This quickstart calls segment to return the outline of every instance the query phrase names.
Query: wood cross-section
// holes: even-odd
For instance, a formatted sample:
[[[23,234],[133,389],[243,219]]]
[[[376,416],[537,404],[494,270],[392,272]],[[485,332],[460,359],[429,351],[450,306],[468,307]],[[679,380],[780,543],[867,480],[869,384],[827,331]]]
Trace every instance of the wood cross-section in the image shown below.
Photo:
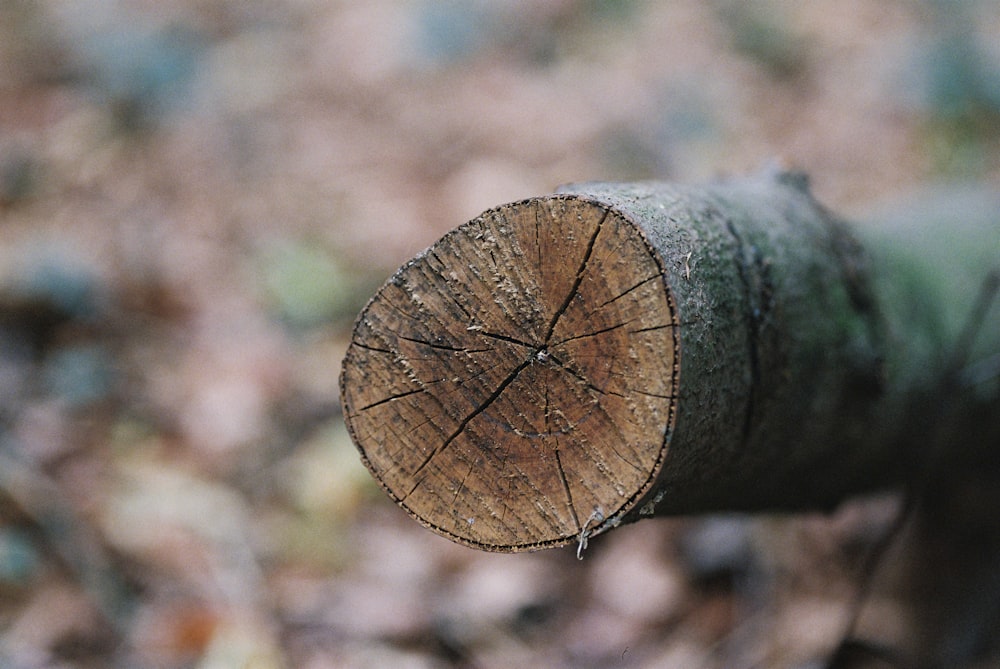
[[[636,226],[602,205],[576,197],[553,196],[502,206],[456,229],[397,272],[375,296],[359,317],[345,361],[342,382],[345,418],[367,466],[389,495],[422,523],[457,541],[490,550],[517,551],[574,542],[595,512],[606,519],[636,501],[650,488],[663,459],[676,405],[678,341],[675,314],[659,257]]]

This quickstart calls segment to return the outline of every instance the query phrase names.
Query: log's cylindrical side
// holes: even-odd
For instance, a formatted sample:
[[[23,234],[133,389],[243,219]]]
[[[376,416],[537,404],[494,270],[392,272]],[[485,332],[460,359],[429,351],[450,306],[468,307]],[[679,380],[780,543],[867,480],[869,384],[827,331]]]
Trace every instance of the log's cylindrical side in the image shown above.
[[[728,510],[827,508],[851,493],[889,482],[901,471],[895,457],[898,443],[877,439],[872,430],[887,398],[883,375],[885,340],[881,319],[872,300],[867,257],[844,226],[815,202],[801,177],[781,173],[693,188],[661,183],[571,185],[560,191],[589,197],[613,209],[640,228],[659,254],[676,307],[681,338],[677,420],[657,482],[636,506],[606,522],[602,530],[647,515]]]

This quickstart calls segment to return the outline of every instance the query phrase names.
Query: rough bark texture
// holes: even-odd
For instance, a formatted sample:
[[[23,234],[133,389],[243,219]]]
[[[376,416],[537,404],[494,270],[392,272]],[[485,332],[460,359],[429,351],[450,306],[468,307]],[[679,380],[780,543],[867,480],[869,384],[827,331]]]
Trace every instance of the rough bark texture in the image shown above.
[[[648,515],[710,511],[825,508],[853,493],[898,482],[941,449],[942,435],[956,436],[963,456],[982,457],[1000,438],[1000,383],[987,373],[973,382],[959,379],[968,363],[1000,353],[1000,315],[977,289],[1000,262],[1000,230],[965,230],[979,257],[963,279],[936,280],[944,260],[900,236],[867,234],[864,243],[812,199],[802,176],[773,172],[753,179],[690,187],[658,183],[572,185],[553,195],[498,207],[456,229],[396,272],[360,315],[342,370],[344,416],[366,464],[391,497],[422,523],[457,541],[488,550],[515,551],[567,544]]]

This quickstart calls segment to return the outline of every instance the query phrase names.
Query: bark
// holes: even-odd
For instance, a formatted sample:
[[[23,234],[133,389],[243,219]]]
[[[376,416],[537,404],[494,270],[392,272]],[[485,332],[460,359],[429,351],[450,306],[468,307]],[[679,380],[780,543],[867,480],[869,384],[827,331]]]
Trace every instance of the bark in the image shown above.
[[[366,465],[389,495],[420,522],[455,541],[487,550],[515,551],[565,545],[646,516],[726,510],[790,510],[830,508],[848,495],[909,480],[929,466],[972,466],[993,463],[1000,438],[1000,309],[991,298],[1000,262],[1000,228],[997,223],[901,230],[875,225],[850,227],[815,203],[802,176],[770,172],[755,178],[697,186],[595,183],[566,186],[559,193],[498,207],[452,231],[390,278],[358,317],[340,381],[345,419]]]

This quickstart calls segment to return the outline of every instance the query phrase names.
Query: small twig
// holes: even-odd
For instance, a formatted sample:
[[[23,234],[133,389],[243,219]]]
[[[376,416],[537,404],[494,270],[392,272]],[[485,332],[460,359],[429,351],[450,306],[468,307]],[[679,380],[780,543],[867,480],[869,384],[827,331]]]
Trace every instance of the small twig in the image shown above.
[[[578,560],[583,560],[583,552],[588,546],[588,541],[589,537],[592,533],[590,529],[591,522],[599,523],[605,519],[602,510],[598,508],[594,510],[582,527],[580,533],[578,547],[576,555]]]
[[[0,438],[0,495],[9,498],[35,523],[60,559],[76,577],[84,591],[89,595],[120,638],[124,638],[133,593],[119,575],[98,534],[75,513],[71,502],[62,491],[58,483],[44,474],[29,459],[21,457]]]
[[[863,608],[869,600],[875,584],[876,573],[881,563],[912,517],[919,498],[911,485],[903,495],[902,502],[889,526],[876,540],[864,558],[860,571],[860,583],[854,595],[850,606],[848,619],[837,650],[826,669],[837,669],[860,646],[864,646],[868,651],[875,647],[874,643],[864,642],[854,637]]]
[[[968,359],[976,339],[983,327],[986,317],[1000,292],[1000,269],[994,269],[988,273],[980,287],[977,298],[954,347],[950,361],[950,373],[954,381],[958,381],[962,371],[969,363]]]

